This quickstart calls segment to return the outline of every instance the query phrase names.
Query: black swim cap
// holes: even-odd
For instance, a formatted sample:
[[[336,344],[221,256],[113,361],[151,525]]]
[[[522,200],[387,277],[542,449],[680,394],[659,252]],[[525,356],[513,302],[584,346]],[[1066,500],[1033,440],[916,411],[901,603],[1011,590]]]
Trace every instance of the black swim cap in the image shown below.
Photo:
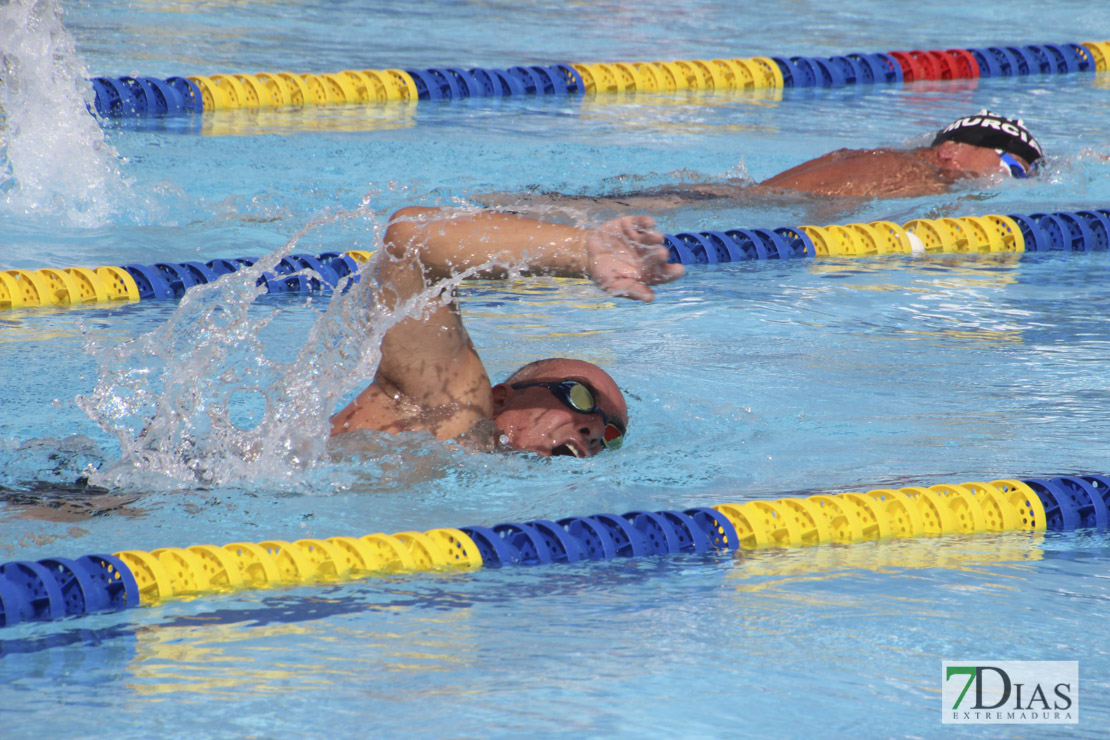
[[[1031,165],[1044,154],[1040,145],[1024,126],[1022,121],[999,116],[984,110],[973,116],[961,118],[939,131],[931,146],[936,146],[948,140],[971,145],[1000,150],[1023,158]]]

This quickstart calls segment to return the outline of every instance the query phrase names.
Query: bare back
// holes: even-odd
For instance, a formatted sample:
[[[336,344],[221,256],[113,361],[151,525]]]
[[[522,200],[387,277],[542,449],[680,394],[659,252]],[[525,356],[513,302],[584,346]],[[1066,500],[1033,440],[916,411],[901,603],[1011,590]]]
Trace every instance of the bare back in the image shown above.
[[[958,177],[952,171],[943,169],[934,162],[929,149],[901,150],[888,149],[858,150],[841,149],[797,166],[760,183],[761,187],[784,189],[834,196],[875,197],[908,197],[946,192]]]
[[[763,196],[779,198],[786,194],[846,197],[913,197],[947,192],[953,184],[969,174],[943,166],[932,147],[909,150],[882,149],[862,150],[841,149],[801,164],[757,184],[732,181],[717,183],[680,183],[631,192],[596,196],[576,196],[550,192],[536,193],[496,193],[483,196],[482,203],[518,212],[541,214],[545,217],[590,218],[631,210],[656,211],[685,206],[693,203],[729,206]],[[817,203],[828,204],[822,197]]]

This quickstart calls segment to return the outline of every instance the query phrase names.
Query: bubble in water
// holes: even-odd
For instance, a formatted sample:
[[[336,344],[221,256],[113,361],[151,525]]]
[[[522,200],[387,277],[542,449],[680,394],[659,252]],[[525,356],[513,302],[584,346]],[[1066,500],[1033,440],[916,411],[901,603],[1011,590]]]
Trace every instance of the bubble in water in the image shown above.
[[[56,0],[13,0],[0,4],[0,204],[15,214],[60,216],[76,226],[94,227],[108,221],[125,195],[127,186],[120,169],[119,159],[87,105],[94,99],[87,72],[76,54],[73,41],[63,25],[61,8]]]

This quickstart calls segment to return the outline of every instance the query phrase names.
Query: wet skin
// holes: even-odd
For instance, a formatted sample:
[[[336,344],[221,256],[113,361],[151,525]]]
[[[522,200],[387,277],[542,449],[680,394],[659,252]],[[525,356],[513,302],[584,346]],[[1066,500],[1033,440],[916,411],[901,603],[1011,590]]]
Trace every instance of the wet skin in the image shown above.
[[[914,197],[944,193],[961,181],[1003,173],[1002,162],[995,150],[946,140],[938,146],[904,150],[888,149],[838,150],[801,164],[756,184],[738,183],[682,183],[627,193],[596,197],[552,193],[522,194],[492,194],[483,199],[486,204],[532,212],[549,209],[556,213],[561,207],[588,214],[598,209],[656,211],[704,201],[727,203],[732,200],[799,194],[841,197]],[[1028,164],[1020,157],[1016,157],[1024,166]]]
[[[553,359],[531,364],[505,382],[493,387],[465,328],[454,295],[422,305],[422,310],[397,322],[383,337],[380,362],[372,383],[332,419],[332,435],[364,429],[395,433],[428,430],[441,440],[465,438],[481,449],[499,445],[550,455],[592,456],[604,448],[602,416],[568,409],[549,388],[512,388],[515,384],[577,379],[593,389],[596,404],[612,419],[627,427],[627,406],[613,379],[598,366],[578,360]],[[395,214],[386,233],[384,255],[378,262],[374,285],[377,304],[400,309],[460,273],[483,279],[504,278],[509,264],[526,274],[589,278],[607,293],[646,302],[655,297],[651,287],[677,279],[684,271],[681,265],[667,264],[668,253],[649,216],[628,216],[612,220],[596,229],[584,229],[495,213],[453,213],[431,209],[407,208]]]

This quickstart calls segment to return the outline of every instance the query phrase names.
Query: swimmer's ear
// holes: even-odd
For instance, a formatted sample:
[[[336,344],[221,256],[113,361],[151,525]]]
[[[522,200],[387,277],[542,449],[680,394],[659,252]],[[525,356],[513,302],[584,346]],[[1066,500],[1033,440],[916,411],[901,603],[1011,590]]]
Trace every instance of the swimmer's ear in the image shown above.
[[[504,383],[500,383],[493,386],[491,390],[493,403],[493,412],[497,413],[502,410],[514,393],[513,389]]]

